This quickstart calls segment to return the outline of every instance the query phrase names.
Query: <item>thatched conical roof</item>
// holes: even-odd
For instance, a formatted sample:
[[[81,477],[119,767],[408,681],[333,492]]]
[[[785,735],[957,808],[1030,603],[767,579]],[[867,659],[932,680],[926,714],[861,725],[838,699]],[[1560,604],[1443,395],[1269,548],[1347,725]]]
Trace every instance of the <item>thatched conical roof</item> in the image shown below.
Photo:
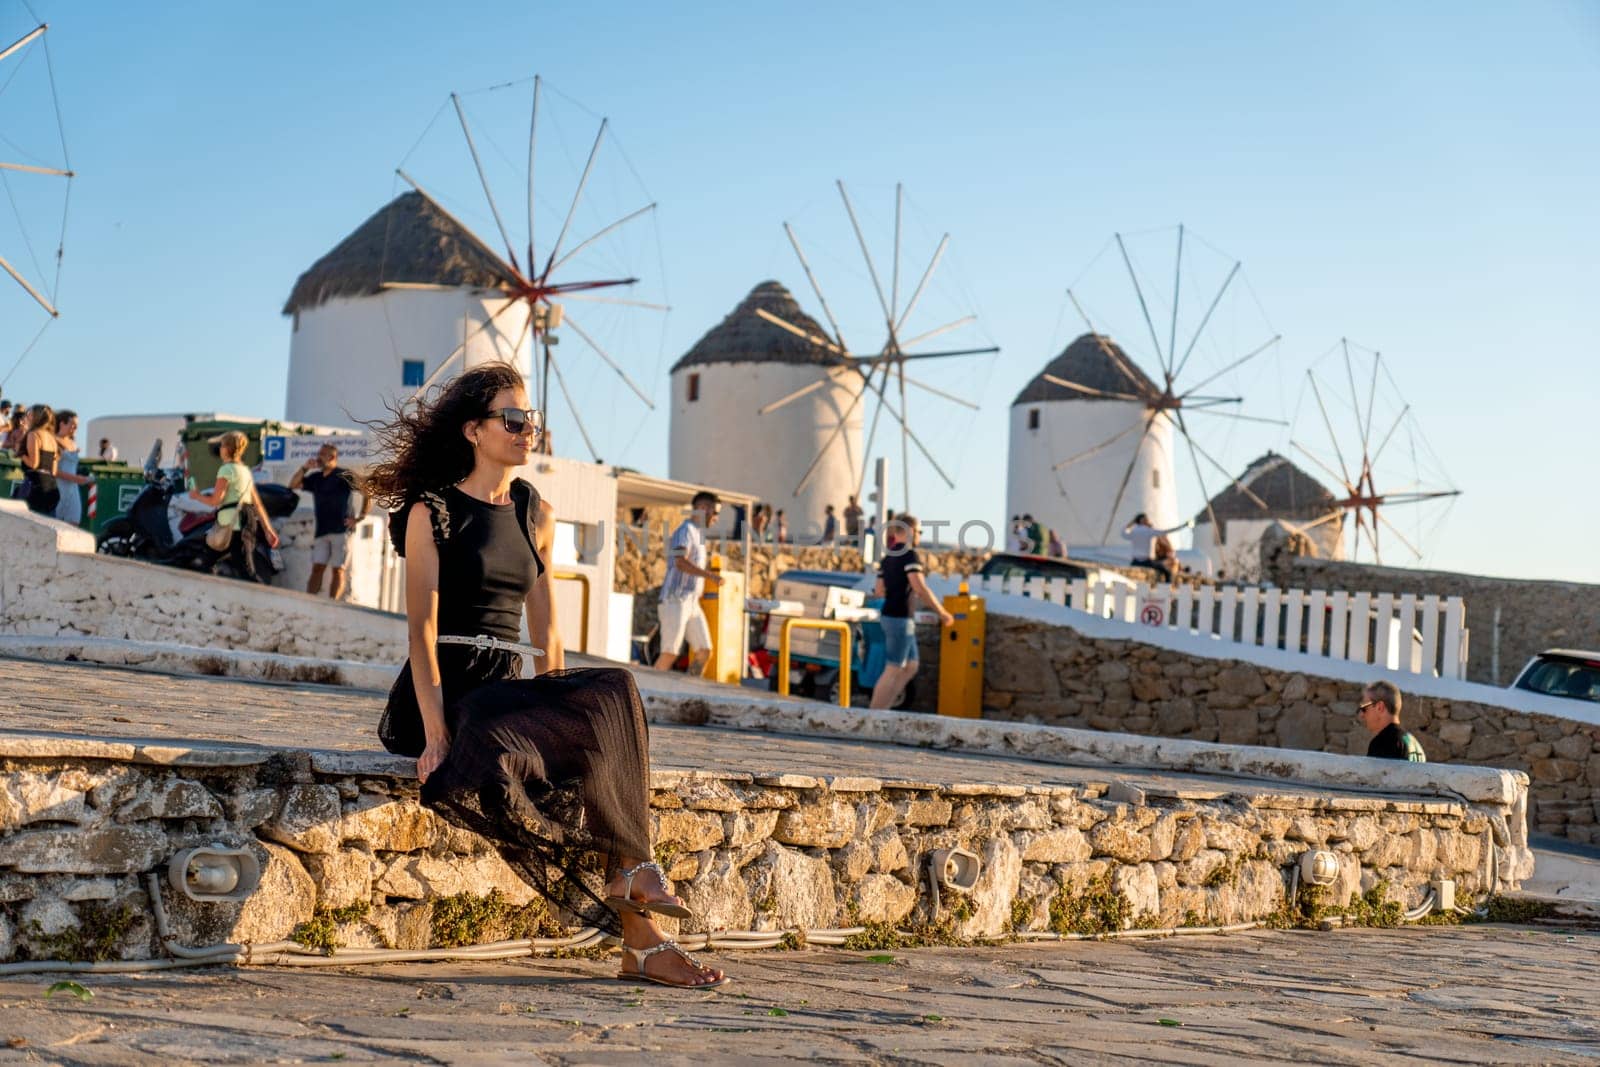
[[[1211,510],[1221,523],[1231,519],[1285,519],[1297,521],[1312,521],[1337,509],[1337,499],[1321,483],[1282,455],[1269,451],[1249,465],[1237,484],[1230,485],[1211,500]],[[1242,483],[1268,506],[1265,510],[1239,487]],[[1197,524],[1210,521],[1210,513],[1204,508],[1195,516]]]
[[[285,315],[319,306],[334,297],[370,295],[379,292],[385,282],[481,288],[502,288],[516,283],[476,237],[414,190],[403,194],[379,210],[299,277],[283,309]]]
[[[823,365],[834,363],[837,357],[829,351],[761,318],[756,311],[762,309],[818,337],[828,337],[827,331],[802,309],[791,293],[778,281],[768,280],[760,283],[717,325],[710,330],[672,366],[672,374],[685,367],[718,363],[754,362]]]
[[[1101,400],[1112,399],[1070,389],[1046,380],[1046,374],[1103,392],[1138,396],[1159,395],[1161,390],[1110,337],[1083,334],[1073,341],[1040,372],[1017,396],[1012,406],[1054,400]],[[1127,372],[1105,350],[1106,346],[1115,351],[1127,368]]]

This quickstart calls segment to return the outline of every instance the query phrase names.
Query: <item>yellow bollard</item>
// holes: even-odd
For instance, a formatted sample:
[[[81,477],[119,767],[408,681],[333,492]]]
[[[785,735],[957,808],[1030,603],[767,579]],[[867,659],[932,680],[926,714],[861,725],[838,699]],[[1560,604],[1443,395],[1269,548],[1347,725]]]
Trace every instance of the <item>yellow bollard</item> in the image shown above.
[[[702,675],[708,680],[738,685],[743,675],[743,644],[741,628],[746,623],[744,575],[736,571],[724,571],[722,555],[712,554],[707,568],[720,575],[722,582],[715,590],[708,585],[702,595],[701,603],[707,621],[713,647]]]
[[[791,657],[790,643],[792,630],[798,628],[837,632],[841,634],[839,678],[840,705],[849,708],[852,685],[851,634],[850,624],[840,621],[790,617],[784,619],[780,633],[778,665],[778,692],[782,695],[788,695]]]
[[[969,594],[966,582],[961,582],[957,593],[943,598],[944,607],[955,617],[954,625],[945,629],[939,660],[938,714],[945,716],[975,718],[982,717],[983,667],[985,648],[986,610],[983,598]]]
[[[551,581],[574,581],[580,584],[581,595],[579,652],[587,653],[591,599],[591,583],[588,575],[573,571],[551,571]]]

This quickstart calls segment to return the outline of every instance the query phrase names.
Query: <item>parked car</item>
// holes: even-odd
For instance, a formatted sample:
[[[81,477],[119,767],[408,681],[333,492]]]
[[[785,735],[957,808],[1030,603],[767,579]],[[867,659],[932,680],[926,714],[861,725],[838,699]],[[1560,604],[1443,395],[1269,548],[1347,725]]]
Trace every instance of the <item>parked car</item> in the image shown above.
[[[1131,585],[1135,584],[1122,574],[1083,563],[1056,557],[1019,553],[1004,552],[991,555],[980,570],[978,576],[987,578],[993,576],[1009,580],[1014,577],[1029,579],[1040,576],[1046,579],[1062,578],[1070,582],[1081,578],[1093,583]]]
[[[1512,683],[1512,687],[1552,696],[1600,703],[1600,652],[1559,649],[1542,651],[1531,658]]]

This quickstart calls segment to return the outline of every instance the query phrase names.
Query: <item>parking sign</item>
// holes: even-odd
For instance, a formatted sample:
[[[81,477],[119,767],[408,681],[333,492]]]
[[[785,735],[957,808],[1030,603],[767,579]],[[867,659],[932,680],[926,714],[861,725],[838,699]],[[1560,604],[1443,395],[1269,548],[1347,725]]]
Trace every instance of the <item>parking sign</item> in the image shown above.
[[[264,462],[281,462],[286,458],[287,446],[286,437],[282,435],[264,435],[262,439],[262,454]]]

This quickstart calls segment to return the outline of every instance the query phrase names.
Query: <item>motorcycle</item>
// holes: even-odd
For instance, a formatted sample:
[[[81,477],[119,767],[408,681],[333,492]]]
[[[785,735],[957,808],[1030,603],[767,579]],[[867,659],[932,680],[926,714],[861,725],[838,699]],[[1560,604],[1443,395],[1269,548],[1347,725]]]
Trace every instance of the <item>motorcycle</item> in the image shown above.
[[[215,511],[187,496],[182,468],[161,468],[161,443],[157,440],[144,466],[145,485],[125,515],[108,522],[97,538],[97,552],[265,583],[282,569],[281,555],[261,538],[256,538],[247,561],[242,544],[245,538],[236,534],[232,548],[220,554],[206,545],[206,535],[215,522]],[[278,518],[292,513],[298,505],[299,494],[282,486],[261,483],[256,487],[269,517]]]

